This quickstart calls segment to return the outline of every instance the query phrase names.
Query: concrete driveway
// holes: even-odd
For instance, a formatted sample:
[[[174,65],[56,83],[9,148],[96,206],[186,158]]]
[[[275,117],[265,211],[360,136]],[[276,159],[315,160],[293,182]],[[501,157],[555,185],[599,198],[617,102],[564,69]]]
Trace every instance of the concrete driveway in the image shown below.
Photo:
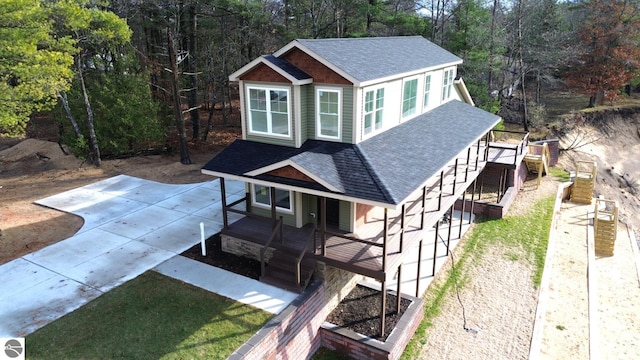
[[[40,200],[35,203],[84,217],[84,225],[74,236],[0,266],[0,337],[23,337],[121,284],[151,269],[273,313],[278,313],[294,299],[297,295],[178,255],[201,240],[200,222],[204,224],[206,238],[220,231],[222,227],[219,181],[180,185],[165,184],[124,175],[120,175]],[[226,182],[227,201],[231,202],[242,198],[246,192],[241,182]],[[227,284],[236,284],[233,288]]]

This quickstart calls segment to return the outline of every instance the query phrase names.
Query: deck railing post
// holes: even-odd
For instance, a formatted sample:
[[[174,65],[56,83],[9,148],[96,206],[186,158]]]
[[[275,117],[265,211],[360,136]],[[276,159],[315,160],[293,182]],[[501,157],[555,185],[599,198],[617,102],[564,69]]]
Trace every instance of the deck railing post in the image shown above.
[[[474,171],[477,171],[479,163],[480,153],[481,139],[479,139],[477,143],[476,157],[475,162],[475,167]]]
[[[321,252],[322,256],[325,256],[326,252],[326,232],[327,228],[326,221],[326,197],[322,197],[320,198],[321,204],[320,214],[321,216],[321,229],[320,233],[321,237],[321,248],[322,246]]]
[[[384,219],[383,240],[383,250],[382,267],[382,271],[386,273],[386,264],[387,252],[388,230],[388,209],[384,207]]]
[[[463,193],[461,211],[461,216],[459,228],[459,234],[458,239],[461,239],[462,235],[462,229],[464,220],[464,216],[466,201],[466,196],[467,190],[465,189]]]
[[[228,218],[227,207],[226,196],[225,179],[221,177],[220,179],[219,177],[221,196],[221,204],[223,219],[223,227],[224,229],[228,229]]]
[[[386,279],[383,279],[381,285],[381,308],[380,312],[381,328],[381,332],[380,336],[383,337],[385,336],[385,328],[386,306]]]
[[[270,195],[271,211],[272,225],[272,229],[274,229],[277,224],[276,221],[276,197],[275,195],[276,191],[275,187],[271,186],[270,189]]]
[[[470,214],[469,219],[469,223],[470,225],[472,221],[471,219],[473,214],[475,201],[475,195],[477,183],[477,178],[476,178],[473,183],[472,193],[471,200],[470,209],[469,214]]]
[[[422,207],[421,222],[420,229],[424,229],[425,218],[426,214],[426,203],[427,189],[426,184],[423,188],[422,201]]]
[[[444,170],[442,170],[440,176],[439,193],[438,206],[437,211],[439,211],[441,210],[442,198],[443,190],[444,174]]]
[[[452,205],[450,209],[449,220],[448,233],[446,247],[446,253],[445,255],[449,256],[450,247],[451,233],[452,229],[452,225],[454,213],[454,206]]]
[[[454,169],[454,177],[453,182],[452,195],[455,195],[455,191],[457,179],[458,165],[459,165],[458,158],[456,157]]]
[[[405,227],[406,223],[405,219],[406,215],[406,204],[402,204],[401,215],[401,228],[400,239],[399,250],[401,254],[403,251],[403,247],[405,231]]]
[[[283,229],[283,218],[281,215],[279,218],[279,235],[281,243],[282,244],[284,244]]]

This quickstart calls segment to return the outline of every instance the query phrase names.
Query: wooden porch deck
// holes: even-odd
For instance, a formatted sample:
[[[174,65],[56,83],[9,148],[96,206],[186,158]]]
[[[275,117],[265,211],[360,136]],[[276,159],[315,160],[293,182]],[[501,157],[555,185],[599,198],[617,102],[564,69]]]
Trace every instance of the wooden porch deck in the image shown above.
[[[494,130],[494,132],[499,134],[500,139],[489,142],[488,158],[488,162],[501,165],[510,168],[515,168],[524,158],[527,154],[529,138],[529,133],[514,131],[500,131]]]

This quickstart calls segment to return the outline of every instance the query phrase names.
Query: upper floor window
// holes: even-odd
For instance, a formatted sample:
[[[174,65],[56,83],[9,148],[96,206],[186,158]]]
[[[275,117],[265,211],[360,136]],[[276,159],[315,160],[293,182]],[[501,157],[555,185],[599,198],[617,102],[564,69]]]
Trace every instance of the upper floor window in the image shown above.
[[[403,89],[402,115],[403,119],[416,113],[417,109],[417,95],[418,79],[413,79],[405,82]]]
[[[365,93],[364,116],[364,134],[367,135],[381,129],[383,124],[384,93],[384,88],[380,88],[380,89],[368,91]]]
[[[429,100],[431,84],[431,75],[427,75],[425,76],[424,93],[423,106],[426,110],[429,106]]]
[[[255,205],[265,207],[271,207],[271,194],[270,187],[254,184],[253,187],[253,201]],[[291,212],[292,210],[291,191],[275,188],[275,200],[276,208],[284,211]]]
[[[290,136],[290,129],[291,125],[289,111],[289,89],[248,87],[249,119],[249,132],[280,136]]]
[[[330,89],[317,89],[317,136],[325,138],[338,139],[340,138],[341,119],[340,112],[340,90]]]
[[[445,70],[444,74],[443,83],[442,100],[444,101],[450,98],[452,93],[453,83],[454,69],[448,69],[450,70]]]

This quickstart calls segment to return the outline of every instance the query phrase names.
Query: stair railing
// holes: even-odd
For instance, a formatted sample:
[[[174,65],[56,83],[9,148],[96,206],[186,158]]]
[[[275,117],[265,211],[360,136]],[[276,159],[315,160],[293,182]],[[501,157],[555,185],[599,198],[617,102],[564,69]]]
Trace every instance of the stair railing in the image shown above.
[[[299,286],[301,283],[301,262],[309,248],[310,244],[313,244],[314,248],[313,248],[315,253],[315,246],[316,242],[315,240],[315,236],[317,229],[317,227],[314,223],[314,228],[310,235],[308,240],[305,243],[305,245],[302,249],[296,260],[296,284]]]
[[[272,232],[269,238],[265,244],[260,250],[261,266],[261,275],[264,276],[266,268],[265,261],[265,256],[266,252],[270,245],[273,240],[278,236],[282,243],[283,239],[283,218],[284,217],[280,216],[276,223]]]

